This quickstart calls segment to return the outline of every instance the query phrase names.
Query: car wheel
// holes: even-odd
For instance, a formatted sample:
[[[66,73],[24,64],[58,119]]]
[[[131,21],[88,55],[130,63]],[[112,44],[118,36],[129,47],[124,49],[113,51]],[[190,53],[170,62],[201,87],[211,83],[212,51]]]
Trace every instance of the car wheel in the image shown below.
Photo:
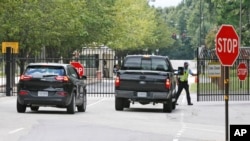
[[[124,108],[130,108],[130,101],[128,99],[124,99]]]
[[[170,99],[166,102],[168,103],[163,103],[163,112],[171,113],[172,111],[172,99]]]
[[[115,97],[115,109],[118,111],[122,111],[124,107],[123,104],[124,100],[121,98],[119,98]]]
[[[72,114],[76,113],[75,112],[75,95],[74,92],[70,103],[67,108],[67,113]]]
[[[39,106],[32,106],[29,108],[33,111],[38,111],[39,110]]]
[[[79,112],[85,112],[86,111],[87,99],[86,93],[84,93],[83,96],[83,100],[81,105],[77,106],[78,113]]]
[[[18,101],[18,99],[16,104],[17,112],[20,113],[24,113],[26,110],[26,105],[20,104]]]

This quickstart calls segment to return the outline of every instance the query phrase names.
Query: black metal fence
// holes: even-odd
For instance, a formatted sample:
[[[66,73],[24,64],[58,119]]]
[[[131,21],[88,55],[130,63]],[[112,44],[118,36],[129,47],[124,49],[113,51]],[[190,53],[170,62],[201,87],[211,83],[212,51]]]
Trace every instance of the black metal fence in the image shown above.
[[[11,72],[8,70],[6,70],[6,55],[3,56],[0,62],[0,94],[5,95],[8,90],[12,91],[10,95],[16,95],[17,91],[16,89],[16,85],[19,79],[20,74],[28,63],[37,62],[48,62],[69,63],[72,61],[76,61],[81,63],[84,67],[84,73],[87,77],[86,84],[87,82],[87,94],[90,96],[113,96],[115,92],[114,83],[115,73],[113,70],[116,65],[121,65],[123,58],[117,56],[115,51],[105,47],[103,48],[84,48],[71,58],[41,58],[37,57],[33,58],[19,58],[13,54],[10,59]],[[198,79],[197,88],[197,101],[223,101],[225,93],[224,82],[224,68],[219,65],[221,67],[219,75],[214,75],[209,72],[209,68],[211,64],[218,64],[219,61],[215,54],[214,50],[208,50],[204,48],[199,52],[199,56],[197,60]],[[250,55],[250,48],[241,49],[239,57],[234,64],[230,69],[229,94],[229,100],[234,101],[246,101],[250,100],[250,79],[249,75]],[[247,66],[247,77],[244,81],[240,81],[237,76],[237,68],[239,63],[244,62]],[[11,80],[9,90],[6,86],[6,74],[7,72],[11,74],[10,77]]]
[[[224,67],[220,65],[219,61],[216,55],[214,50],[207,50],[206,48],[202,48],[202,49],[199,54],[199,56],[197,62],[197,68],[199,73],[197,87],[197,101],[223,101],[224,99],[225,92],[224,81]],[[249,73],[250,57],[249,59],[250,53],[250,48],[241,48],[240,54],[238,58],[235,62],[234,65],[229,68],[229,100],[232,101],[249,101],[250,99],[250,80]],[[247,65],[247,75],[246,79],[242,81],[238,77],[238,73],[237,69],[238,65],[243,62]],[[211,74],[211,66],[218,66],[221,68],[216,71],[218,72],[212,72]],[[217,71],[220,70],[219,72]]]
[[[11,71],[11,83],[9,88],[11,92],[10,96],[16,95],[17,92],[16,85],[18,83],[19,77],[25,67],[28,63],[43,62],[69,63],[76,61],[81,63],[84,67],[84,73],[87,77],[87,80],[84,82],[87,83],[87,94],[90,96],[113,96],[114,92],[114,84],[115,72],[113,71],[115,66],[121,64],[121,57],[116,56],[114,51],[108,48],[84,48],[79,54],[70,58],[38,58],[40,57],[32,58],[19,58],[12,53],[11,60],[11,70],[6,70],[6,56],[5,54],[1,60],[0,73],[1,73],[0,82],[0,94],[5,95],[8,89],[6,83],[6,71]]]

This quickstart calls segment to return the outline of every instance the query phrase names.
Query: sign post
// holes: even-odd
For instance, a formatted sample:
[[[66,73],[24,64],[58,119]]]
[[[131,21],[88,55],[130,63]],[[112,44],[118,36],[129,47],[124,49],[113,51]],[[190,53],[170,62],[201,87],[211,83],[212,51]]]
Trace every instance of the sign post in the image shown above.
[[[239,38],[237,33],[232,25],[227,25],[223,24],[220,28],[216,35],[216,46],[215,48],[217,57],[218,57],[220,62],[222,66],[225,66],[225,72],[224,83],[225,89],[224,93],[225,105],[225,125],[226,133],[225,137],[226,141],[230,140],[227,138],[229,137],[228,132],[228,126],[229,128],[228,121],[228,110],[229,90],[229,67],[232,66],[238,57],[239,53]]]

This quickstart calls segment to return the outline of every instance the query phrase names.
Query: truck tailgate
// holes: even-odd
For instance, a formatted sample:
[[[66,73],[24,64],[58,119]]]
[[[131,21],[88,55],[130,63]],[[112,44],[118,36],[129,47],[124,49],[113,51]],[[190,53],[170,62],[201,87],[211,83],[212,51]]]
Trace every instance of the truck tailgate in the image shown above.
[[[161,72],[157,71],[149,71],[151,72],[143,71],[126,71],[120,74],[120,86],[118,89],[134,91],[167,91],[166,87],[165,89],[165,84],[168,73]]]

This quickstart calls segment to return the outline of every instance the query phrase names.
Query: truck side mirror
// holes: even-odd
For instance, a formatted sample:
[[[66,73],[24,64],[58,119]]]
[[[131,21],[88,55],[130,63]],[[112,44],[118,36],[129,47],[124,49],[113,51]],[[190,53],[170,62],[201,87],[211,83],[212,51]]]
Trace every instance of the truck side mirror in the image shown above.
[[[178,75],[183,75],[184,73],[184,68],[182,67],[178,67]]]

